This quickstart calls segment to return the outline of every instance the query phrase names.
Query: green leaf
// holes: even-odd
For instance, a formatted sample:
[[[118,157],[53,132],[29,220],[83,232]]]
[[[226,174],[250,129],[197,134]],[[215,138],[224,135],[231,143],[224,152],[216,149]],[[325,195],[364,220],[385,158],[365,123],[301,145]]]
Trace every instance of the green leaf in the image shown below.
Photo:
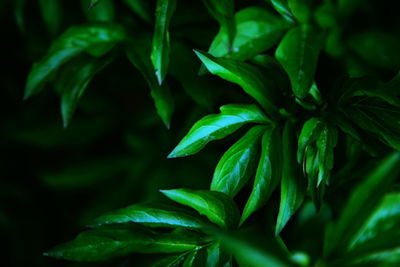
[[[398,227],[400,223],[400,210],[399,206],[400,200],[400,193],[392,193],[385,196],[379,205],[364,223],[363,225],[354,236],[348,245],[347,251],[351,253],[358,252],[356,253],[370,252],[376,250],[387,250],[398,246],[398,242],[400,235],[400,231]]]
[[[171,233],[162,234],[149,231],[145,229],[123,228],[99,228],[81,233],[77,238],[69,242],[57,246],[45,254],[47,256],[82,262],[91,261],[101,261],[135,252],[140,253],[173,253],[182,252],[193,249],[203,242],[198,235],[193,233],[180,231],[175,231]]]
[[[172,200],[179,203],[183,205],[189,206],[197,211],[202,215],[204,215],[212,222],[223,228],[231,229],[236,228],[238,223],[239,217],[239,213],[238,209],[233,201],[225,194],[220,192],[210,191],[204,191],[200,190],[196,191],[188,189],[174,189],[170,190],[161,190],[162,193]]]
[[[325,240],[324,255],[334,257],[343,253],[343,252],[349,245],[363,224],[368,218],[373,210],[380,202],[385,193],[394,180],[397,178],[400,171],[400,153],[397,152],[390,155],[380,162],[377,166],[353,192],[345,205],[337,222],[331,225],[327,230]]]
[[[54,82],[57,89],[61,94],[61,112],[65,129],[70,123],[79,101],[93,77],[107,66],[115,57],[97,58],[92,58],[87,56],[83,56],[72,60],[65,65],[61,70],[59,78]]]
[[[232,49],[230,50],[229,36],[224,28],[221,29],[214,39],[208,52],[215,57],[227,57],[240,60],[246,60],[251,58],[262,52],[267,50],[274,46],[281,38],[284,32],[288,28],[288,24],[281,19],[275,16],[267,10],[257,7],[248,7],[236,13],[235,18],[237,25],[237,33],[232,45]]]
[[[254,212],[264,205],[278,184],[281,178],[282,152],[282,141],[280,135],[280,128],[270,128],[265,131],[262,138],[261,148],[262,148],[261,154],[257,169],[253,188],[250,196],[245,206],[241,219],[241,224]]]
[[[146,22],[150,24],[152,24],[153,20],[153,15],[148,1],[144,0],[124,0],[125,4],[138,16]]]
[[[115,14],[115,10],[114,3],[110,0],[102,0],[101,3],[100,3],[93,5],[93,1],[87,0],[83,0],[85,1],[81,1],[82,5],[82,8],[88,21],[93,22],[110,22],[114,20]]]
[[[214,57],[207,53],[199,51],[195,51],[195,52],[202,62],[211,73],[233,83],[237,84],[242,87],[244,91],[255,99],[267,112],[270,116],[276,116],[277,108],[273,101],[275,98],[274,93],[275,85],[272,80],[266,79],[266,75],[262,73],[254,66],[243,62],[230,59],[218,58]]]
[[[317,64],[318,58],[322,43],[321,36],[310,26],[305,24],[290,30],[282,40],[276,51],[275,56],[287,73],[290,79],[293,91],[296,97],[303,98],[308,94],[313,82]]]
[[[290,219],[301,205],[304,199],[305,191],[305,186],[299,171],[299,167],[296,161],[296,154],[294,140],[294,126],[292,122],[286,122],[283,132],[283,149],[282,147],[283,155],[283,163],[281,187],[281,194],[279,210],[276,228],[276,236],[280,233]]]
[[[98,226],[108,224],[118,224],[131,222],[143,224],[150,227],[181,227],[193,229],[198,229],[203,228],[205,224],[199,219],[184,210],[165,205],[138,204],[107,213],[95,219],[91,226]]]
[[[151,266],[154,267],[176,267],[181,265],[181,264],[185,259],[185,258],[188,254],[188,252],[184,252],[184,253],[176,255],[169,256],[162,259]]]
[[[317,186],[319,186],[322,181],[327,181],[330,174],[331,169],[333,168],[334,158],[334,149],[337,143],[337,137],[338,133],[336,128],[331,126],[325,125],[318,138],[317,142],[317,146],[319,158],[319,166],[318,181]]]
[[[256,126],[252,128],[238,141],[228,150],[224,154],[220,160],[215,170],[211,185],[211,190],[223,192],[233,198],[247,183],[254,171],[257,156],[259,148],[259,139],[265,130],[266,126]]]
[[[220,242],[214,242],[211,246],[207,247],[207,262],[206,266],[211,267],[217,267],[224,266],[228,262],[230,257],[227,253],[221,246]]]
[[[203,1],[207,8],[210,14],[218,21],[221,26],[221,31],[225,32],[227,35],[228,46],[228,50],[231,50],[232,44],[235,38],[237,29],[237,21],[235,21],[234,12],[234,0],[203,0]]]
[[[155,29],[153,39],[152,50],[151,55],[151,59],[156,75],[159,85],[161,85],[166,75],[169,62],[170,47],[169,34],[169,27],[171,19],[176,7],[176,0],[157,0],[156,14]]]
[[[88,49],[98,46],[108,44],[114,44],[123,41],[125,37],[124,31],[119,25],[111,24],[94,24],[90,25],[75,26],[70,28],[57,39],[50,48],[45,56],[40,61],[33,65],[28,77],[25,90],[25,99],[39,92],[43,86],[61,66],[74,57]]]
[[[293,24],[295,23],[295,19],[291,11],[288,6],[287,0],[269,0],[276,11],[280,14],[281,14],[284,19]]]
[[[198,249],[194,249],[193,251],[189,253],[184,262],[182,266],[183,267],[194,267],[198,266],[201,267],[205,265],[205,258],[203,254],[203,252],[199,247]]]
[[[309,23],[312,16],[312,11],[311,7],[313,2],[315,1],[311,0],[288,0],[288,6],[294,16],[299,22],[304,23]]]
[[[41,14],[44,21],[48,29],[49,33],[53,36],[55,36],[58,32],[60,28],[62,16],[62,8],[61,3],[60,1],[48,0],[40,0],[39,2]]]
[[[126,49],[127,56],[130,61],[140,72],[147,82],[151,90],[151,95],[155,103],[156,108],[158,113],[160,117],[163,121],[165,125],[169,128],[170,123],[173,111],[173,99],[168,86],[165,82],[160,86],[155,75],[148,56],[150,53],[147,48],[149,47],[149,42],[147,42],[147,38],[142,36],[138,36],[135,40],[135,42],[128,42]]]
[[[319,136],[321,132],[322,128],[322,123],[319,118],[317,118],[313,117],[305,122],[301,131],[300,135],[298,139],[297,161],[300,164],[303,160],[304,156],[304,152],[307,146],[316,140]]]
[[[220,107],[221,113],[206,116],[194,124],[188,133],[176,147],[168,156],[170,158],[181,157],[194,154],[201,150],[208,142],[224,138],[238,129],[242,126],[248,123],[269,123],[270,121],[256,105],[247,105],[231,104]]]

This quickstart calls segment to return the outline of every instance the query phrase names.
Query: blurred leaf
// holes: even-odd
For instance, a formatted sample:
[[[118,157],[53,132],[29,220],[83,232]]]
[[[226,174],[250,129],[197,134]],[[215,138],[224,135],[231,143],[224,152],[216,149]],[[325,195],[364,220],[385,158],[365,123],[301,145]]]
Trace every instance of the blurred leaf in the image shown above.
[[[161,85],[166,75],[169,62],[170,52],[170,46],[169,27],[171,19],[176,7],[176,0],[157,0],[156,17],[155,25],[155,29],[153,37],[153,42],[152,46],[151,59],[156,75],[159,85]]]
[[[263,206],[270,196],[278,184],[281,178],[282,152],[282,142],[279,128],[270,128],[265,131],[262,138],[261,149],[261,153],[251,194],[245,206],[241,219],[241,224],[254,212]]]
[[[293,15],[291,11],[288,6],[287,0],[267,0],[270,1],[275,10],[280,14],[281,14],[284,19],[291,23],[295,23],[295,20]]]
[[[229,36],[224,28],[221,29],[214,39],[208,52],[215,57],[227,57],[242,60],[249,59],[260,53],[269,49],[279,41],[284,32],[288,27],[287,23],[274,15],[267,10],[257,7],[248,7],[236,13],[235,18],[237,25],[237,33],[232,45],[232,49],[230,50]]]
[[[147,82],[151,90],[151,95],[155,103],[156,108],[158,113],[165,125],[169,128],[173,110],[173,99],[170,92],[168,85],[166,83],[159,85],[155,76],[148,56],[151,52],[147,50],[148,46],[147,38],[143,37],[142,38],[138,38],[133,42],[129,42],[126,52],[127,56],[130,61],[140,72]]]
[[[368,218],[371,214],[372,210],[378,205],[386,191],[393,181],[397,178],[400,171],[400,153],[393,153],[384,159],[366,178],[353,192],[345,205],[337,222],[333,224],[327,229],[325,241],[324,255],[334,257],[344,251],[349,245],[351,241]]]
[[[181,264],[185,259],[185,258],[188,254],[188,252],[185,252],[180,254],[166,257],[164,258],[152,265],[152,267],[176,267],[181,265]]]
[[[182,266],[183,267],[197,267],[195,266],[201,267],[205,265],[205,259],[203,253],[204,252],[199,249],[194,249],[186,258]]]
[[[235,38],[237,29],[237,21],[235,21],[234,12],[234,0],[203,0],[203,1],[207,8],[210,14],[218,21],[221,26],[221,31],[225,32],[227,35],[228,46],[228,50],[231,50],[232,44]]]
[[[178,209],[174,207],[165,205],[145,204],[138,204],[107,213],[94,220],[91,226],[98,226],[106,224],[117,224],[133,222],[143,224],[150,227],[180,227],[198,229],[203,228],[205,224],[199,219],[182,209]]]
[[[312,16],[312,9],[311,7],[314,1],[312,0],[288,0],[288,6],[290,9],[292,13],[297,20],[302,23],[309,23]]]
[[[193,125],[191,129],[176,147],[168,156],[170,158],[181,157],[194,154],[201,150],[208,142],[224,138],[238,129],[242,126],[248,123],[269,123],[270,121],[256,105],[249,105],[231,104],[220,107],[221,114],[207,115]]]
[[[275,56],[289,76],[291,83],[293,92],[297,98],[302,98],[306,97],[310,89],[314,79],[314,75],[316,70],[319,52],[322,44],[321,36],[309,25],[302,25],[290,30],[282,40],[277,49]]]
[[[57,246],[45,254],[46,256],[84,262],[89,261],[100,261],[109,259],[113,257],[124,255],[135,252],[142,253],[174,253],[186,251],[194,248],[203,241],[199,240],[199,236],[189,232],[175,231],[171,233],[161,234],[142,229],[126,228],[99,228],[81,233],[76,239],[61,245]]]
[[[55,82],[56,87],[61,94],[61,111],[64,127],[67,127],[70,123],[79,101],[93,77],[107,66],[115,57],[97,58],[79,57],[72,60],[65,65],[61,70],[60,77]]]
[[[202,215],[204,215],[212,222],[223,228],[233,229],[237,227],[238,222],[239,218],[239,213],[238,209],[233,201],[225,194],[220,192],[200,190],[196,191],[188,189],[174,189],[170,190],[161,190],[162,193],[174,201],[192,208],[199,212]]]
[[[110,0],[105,0],[97,1],[94,5],[92,0],[83,0],[82,2],[81,0],[83,10],[88,21],[93,22],[110,22],[114,20],[115,14],[115,10],[114,3]],[[50,1],[52,0],[47,0]]]
[[[13,4],[15,21],[18,28],[20,32],[24,33],[25,31],[25,10],[26,0],[15,0]]]
[[[233,198],[247,183],[254,171],[259,148],[259,140],[266,128],[265,126],[254,126],[238,141],[227,150],[219,161],[214,173],[214,175],[211,184],[211,190],[223,192]]]
[[[109,24],[94,24],[90,25],[75,26],[70,28],[65,32],[56,40],[55,40],[45,56],[40,61],[33,65],[28,77],[25,90],[25,99],[39,92],[43,86],[59,68],[61,66],[71,59],[87,49],[97,46],[107,44],[114,44],[124,40],[125,34],[123,30],[119,25]]]
[[[222,248],[220,242],[214,242],[211,246],[207,247],[207,261],[206,266],[211,267],[215,267],[226,266],[226,264],[229,260],[230,255]]]
[[[39,3],[42,17],[48,29],[51,36],[55,36],[59,31],[61,24],[63,11],[62,13],[62,6],[60,1],[50,0],[40,0]]]
[[[273,101],[274,97],[274,93],[273,90],[275,86],[273,82],[269,80],[255,67],[249,64],[242,62],[230,59],[218,58],[214,57],[207,53],[199,51],[195,51],[197,55],[211,73],[233,83],[237,84],[242,87],[245,92],[251,96],[266,110],[269,115],[275,115],[276,117],[277,108]]]
[[[278,217],[276,227],[276,236],[280,233],[290,219],[301,205],[304,199],[305,191],[304,181],[302,180],[296,160],[296,153],[294,141],[294,126],[292,122],[286,122],[283,131],[283,149],[282,147],[283,155],[283,166],[282,171],[281,192],[281,196]]]
[[[124,1],[128,7],[130,7],[134,12],[134,13],[146,22],[150,24],[153,22],[153,15],[151,9],[150,11],[150,6],[148,1],[146,0],[124,0]]]

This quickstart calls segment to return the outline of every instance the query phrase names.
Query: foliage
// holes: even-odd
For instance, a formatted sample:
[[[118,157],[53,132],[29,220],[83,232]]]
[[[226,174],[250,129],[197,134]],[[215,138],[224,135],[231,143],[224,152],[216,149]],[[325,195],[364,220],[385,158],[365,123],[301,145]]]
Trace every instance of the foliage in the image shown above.
[[[39,183],[48,190],[73,196],[75,191],[100,188],[96,198],[74,220],[82,222],[69,231],[85,228],[75,239],[48,250],[44,256],[78,262],[147,266],[394,266],[400,265],[399,245],[400,203],[398,180],[400,170],[400,63],[398,30],[399,22],[382,15],[387,11],[378,0],[367,4],[359,1],[305,0],[232,1],[118,0],[82,1],[78,4],[55,1],[18,1],[0,3],[0,15],[13,10],[15,24],[25,42],[25,64],[33,64],[26,76],[24,99],[29,107],[49,122],[54,109],[52,103],[59,100],[64,131],[57,122],[42,128],[32,123],[37,130],[17,131],[10,120],[5,124],[5,136],[14,142],[7,149],[12,150],[14,143],[54,152],[58,156],[64,156],[63,147],[73,147],[70,158],[85,152],[87,148],[109,143],[113,148],[97,156],[95,152],[81,155],[76,161],[61,160],[63,167],[50,168],[43,162],[35,160],[31,172],[39,172]],[[41,18],[40,27],[47,30],[45,37],[38,37],[30,23],[37,16]],[[153,103],[139,92],[148,87]],[[14,115],[18,121],[29,122],[29,116]],[[7,80],[19,84],[13,72]],[[109,187],[118,178],[123,181],[116,186]],[[0,223],[3,212],[0,206]]]

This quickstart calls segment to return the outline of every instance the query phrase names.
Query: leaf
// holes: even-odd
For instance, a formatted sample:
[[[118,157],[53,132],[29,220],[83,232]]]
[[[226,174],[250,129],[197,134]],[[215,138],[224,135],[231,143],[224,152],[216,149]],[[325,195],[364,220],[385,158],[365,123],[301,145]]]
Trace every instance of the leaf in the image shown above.
[[[166,257],[153,264],[152,267],[176,267],[181,265],[181,264],[185,259],[185,258],[188,254],[188,252],[186,252],[179,254]]]
[[[81,2],[82,4],[82,8],[88,21],[93,22],[110,22],[114,20],[115,14],[115,10],[114,3],[110,0],[101,0],[101,3],[93,5],[90,0],[85,0]]]
[[[218,21],[221,26],[221,31],[224,31],[227,35],[228,46],[228,50],[231,50],[232,44],[235,38],[237,29],[237,21],[235,21],[234,12],[234,0],[203,0],[203,1],[207,8],[210,14]]]
[[[60,1],[48,0],[40,0],[39,2],[41,14],[44,21],[48,29],[49,33],[53,36],[55,36],[58,32],[60,28],[62,16],[62,7]]]
[[[274,46],[281,38],[284,32],[288,28],[288,24],[281,19],[275,16],[267,10],[257,7],[248,7],[237,12],[235,16],[237,27],[236,36],[232,44],[232,49],[230,50],[229,36],[224,28],[221,29],[212,42],[208,53],[216,57],[227,57],[239,60],[246,60],[251,58],[262,52],[267,50]]]
[[[291,11],[288,6],[287,0],[270,0],[271,3],[275,10],[280,14],[281,14],[284,19],[289,22],[293,24],[295,23],[295,19]]]
[[[256,162],[256,157],[258,153],[259,145],[259,139],[265,130],[266,126],[256,126],[252,128],[238,141],[228,150],[224,154],[220,160],[215,170],[211,185],[211,190],[223,192],[233,198],[247,183],[253,173]]]
[[[292,89],[296,97],[303,98],[307,95],[313,82],[322,41],[320,35],[310,26],[305,24],[290,30],[282,40],[277,49],[275,55],[276,58],[285,70],[290,78]]]
[[[296,162],[296,154],[294,142],[294,124],[288,121],[285,125],[283,132],[283,146],[282,150],[283,152],[283,162],[281,186],[281,196],[278,217],[276,227],[276,236],[280,233],[289,220],[301,205],[304,199],[305,191],[305,187],[304,182],[299,174],[298,166]]]
[[[82,262],[91,261],[101,261],[135,252],[140,253],[172,253],[183,252],[195,248],[202,243],[198,235],[189,232],[175,231],[171,233],[162,234],[149,231],[145,229],[115,228],[101,228],[87,231],[82,233],[75,239],[69,242],[57,246],[45,254],[47,256]]]
[[[282,142],[279,128],[270,128],[265,131],[262,138],[261,148],[262,148],[261,154],[257,169],[253,188],[250,196],[245,206],[241,219],[241,224],[254,212],[263,206],[271,195],[281,179],[282,151]]]
[[[205,224],[199,219],[195,217],[186,211],[165,205],[137,204],[102,215],[93,221],[92,226],[98,226],[108,224],[115,224],[128,223],[130,222],[143,224],[150,227],[181,227],[193,229],[198,229],[203,228]]]
[[[186,258],[182,266],[183,267],[194,267],[198,266],[201,267],[205,265],[205,259],[202,252],[203,252],[200,248],[199,249],[195,249],[190,252]]]
[[[198,190],[196,191],[188,189],[174,189],[170,190],[161,190],[162,193],[172,200],[179,203],[183,205],[189,206],[197,211],[202,215],[204,215],[212,222],[223,228],[231,229],[236,228],[239,218],[239,212],[234,202],[225,194],[220,192],[210,191],[206,191]]]
[[[325,126],[318,137],[317,144],[319,159],[319,166],[318,181],[317,186],[319,186],[322,181],[327,181],[330,174],[330,172],[333,167],[334,159],[334,155],[333,151],[337,143],[337,137],[338,133],[336,128],[326,125]]]
[[[124,40],[125,34],[123,30],[119,25],[111,24],[93,24],[89,25],[75,26],[70,28],[57,39],[50,48],[45,56],[40,61],[33,65],[28,77],[25,90],[25,99],[39,92],[43,86],[60,67],[74,57],[88,49],[101,45],[118,43]]]
[[[156,75],[159,85],[161,85],[166,75],[169,62],[170,47],[169,36],[169,27],[171,19],[176,7],[176,0],[157,0],[156,14],[155,29],[153,39],[152,49],[151,56],[151,60],[156,73]]]
[[[242,126],[248,123],[269,123],[270,121],[256,105],[247,105],[231,104],[220,107],[221,113],[206,116],[194,124],[194,125],[172,152],[167,156],[170,158],[181,157],[194,154],[201,150],[208,142],[224,138],[238,129]]]
[[[400,172],[400,153],[396,152],[383,159],[377,166],[353,192],[345,205],[337,222],[328,227],[325,238],[324,255],[332,257],[336,255],[342,254],[344,250],[348,247],[351,241],[362,225],[370,215],[372,210],[376,207],[391,184],[398,176]]]
[[[97,58],[91,58],[86,56],[74,59],[69,62],[61,69],[59,78],[55,82],[55,86],[61,94],[61,112],[65,129],[70,123],[79,101],[91,81],[95,75],[106,67],[115,57]]]
[[[288,6],[290,9],[292,13],[297,20],[302,23],[309,23],[310,20],[312,16],[312,11],[311,7],[313,2],[315,1],[311,0],[288,0]]]
[[[322,123],[319,118],[317,118],[313,117],[305,122],[302,129],[298,140],[297,161],[300,164],[303,160],[304,156],[304,152],[307,146],[316,140],[319,136],[321,132],[322,128]]]
[[[398,241],[400,236],[400,232],[398,227],[400,223],[400,209],[399,205],[400,201],[400,193],[392,193],[387,195],[386,195],[375,210],[363,224],[349,243],[347,251],[351,253],[371,253],[371,251],[376,251],[387,250],[398,247]]]
[[[207,248],[207,262],[206,266],[209,267],[214,267],[225,266],[225,265],[229,260],[230,256],[221,246],[220,242],[215,242],[208,247]]]
[[[151,95],[155,103],[156,108],[159,115],[165,125],[169,128],[170,123],[173,111],[173,99],[170,92],[168,85],[166,83],[159,85],[155,76],[148,56],[150,52],[147,49],[148,45],[146,37],[139,37],[135,39],[135,43],[129,42],[126,48],[127,57],[130,61],[140,72],[145,79],[149,86],[151,90]]]
[[[144,0],[124,0],[125,4],[131,9],[135,12],[134,13],[146,22],[150,24],[152,24],[153,20],[153,15],[150,9],[150,6],[148,1]]]
[[[265,78],[265,74],[263,74],[255,67],[249,64],[231,59],[216,58],[207,53],[195,50],[195,52],[202,62],[211,73],[233,83],[237,84],[242,87],[244,91],[255,99],[267,112],[270,116],[276,116],[277,108],[273,101],[275,99],[273,90],[275,86],[274,82]]]

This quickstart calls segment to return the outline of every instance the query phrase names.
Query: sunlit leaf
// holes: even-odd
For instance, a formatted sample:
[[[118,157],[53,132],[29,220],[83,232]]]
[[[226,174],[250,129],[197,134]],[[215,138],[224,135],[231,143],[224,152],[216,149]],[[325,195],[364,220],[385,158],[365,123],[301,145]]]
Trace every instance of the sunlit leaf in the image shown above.
[[[224,138],[238,129],[242,126],[248,123],[269,123],[270,121],[256,105],[247,105],[231,104],[220,107],[221,112],[220,114],[208,115],[203,118],[196,123],[194,125],[182,140],[168,156],[170,158],[188,156],[196,153],[202,149],[208,142]]]
[[[259,147],[259,140],[266,128],[265,126],[255,126],[248,131],[245,135],[230,148],[226,151],[220,160],[215,170],[211,185],[211,190],[223,192],[232,197],[234,197],[243,187],[254,173]]]

